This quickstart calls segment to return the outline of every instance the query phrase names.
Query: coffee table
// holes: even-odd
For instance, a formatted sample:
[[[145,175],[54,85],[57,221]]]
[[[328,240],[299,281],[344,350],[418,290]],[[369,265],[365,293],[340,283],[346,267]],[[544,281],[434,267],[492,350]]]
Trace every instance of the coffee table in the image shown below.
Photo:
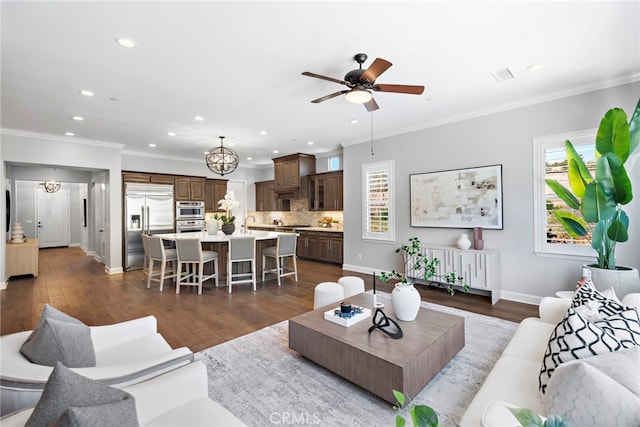
[[[421,308],[416,320],[409,322],[397,321],[405,334],[401,339],[393,339],[379,331],[367,332],[372,323],[371,317],[348,327],[345,327],[324,319],[324,312],[340,305],[335,303],[289,319],[289,347],[305,357],[389,402],[394,405],[396,401],[392,391],[397,390],[412,398],[416,396],[465,345],[464,318],[428,309]],[[346,299],[357,306],[372,308],[372,295],[364,293]],[[383,310],[389,317],[396,318],[389,301]]]

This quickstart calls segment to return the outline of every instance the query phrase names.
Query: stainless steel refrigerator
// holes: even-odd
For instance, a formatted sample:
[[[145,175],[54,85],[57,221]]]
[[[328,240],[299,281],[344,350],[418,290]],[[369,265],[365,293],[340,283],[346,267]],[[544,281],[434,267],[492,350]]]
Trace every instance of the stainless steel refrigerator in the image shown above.
[[[125,183],[124,232],[125,237],[124,245],[125,263],[124,270],[142,269],[144,258],[144,252],[141,237],[142,233],[150,234],[171,233],[175,231],[174,220],[175,210],[172,185]]]

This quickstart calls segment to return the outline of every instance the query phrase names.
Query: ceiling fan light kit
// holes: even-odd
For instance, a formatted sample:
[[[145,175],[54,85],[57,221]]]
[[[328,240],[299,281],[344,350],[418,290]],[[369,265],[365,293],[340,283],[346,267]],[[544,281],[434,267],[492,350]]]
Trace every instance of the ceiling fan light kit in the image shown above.
[[[225,136],[220,136],[220,146],[212,148],[205,156],[206,162],[209,169],[215,173],[223,176],[232,172],[238,167],[239,159],[237,153],[233,150],[223,146]]]
[[[319,103],[344,94],[348,102],[363,104],[369,112],[379,109],[371,91],[401,93],[419,95],[424,92],[424,86],[389,84],[375,84],[376,79],[390,67],[393,63],[377,57],[372,64],[365,70],[362,69],[362,64],[367,60],[367,55],[363,53],[355,54],[353,59],[359,64],[359,68],[348,72],[342,80],[309,72],[303,72],[302,75],[329,81],[347,86],[349,89],[336,92],[311,101],[313,103]]]

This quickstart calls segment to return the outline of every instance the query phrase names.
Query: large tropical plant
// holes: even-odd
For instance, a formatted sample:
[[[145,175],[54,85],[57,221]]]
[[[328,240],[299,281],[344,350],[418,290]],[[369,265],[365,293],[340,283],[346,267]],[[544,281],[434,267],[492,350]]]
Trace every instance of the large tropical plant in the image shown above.
[[[624,166],[640,143],[640,99],[631,118],[627,123],[627,116],[623,109],[617,108],[610,109],[601,120],[595,140],[596,160],[595,178],[590,172],[570,141],[565,142],[570,190],[555,180],[546,179],[546,183],[569,208],[581,211],[582,218],[568,211],[557,210],[553,213],[572,238],[589,237],[591,245],[597,253],[598,268],[616,270],[615,259],[616,244],[628,241],[629,218],[622,208],[632,200],[632,183]]]

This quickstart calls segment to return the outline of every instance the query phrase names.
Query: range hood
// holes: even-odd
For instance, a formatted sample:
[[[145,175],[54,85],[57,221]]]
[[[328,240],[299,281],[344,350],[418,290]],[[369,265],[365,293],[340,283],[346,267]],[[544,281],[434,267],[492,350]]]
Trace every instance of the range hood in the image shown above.
[[[283,200],[306,198],[308,197],[308,181],[307,176],[315,174],[315,156],[301,153],[289,155],[272,159],[274,163],[274,174],[275,180],[273,190],[277,198]]]

